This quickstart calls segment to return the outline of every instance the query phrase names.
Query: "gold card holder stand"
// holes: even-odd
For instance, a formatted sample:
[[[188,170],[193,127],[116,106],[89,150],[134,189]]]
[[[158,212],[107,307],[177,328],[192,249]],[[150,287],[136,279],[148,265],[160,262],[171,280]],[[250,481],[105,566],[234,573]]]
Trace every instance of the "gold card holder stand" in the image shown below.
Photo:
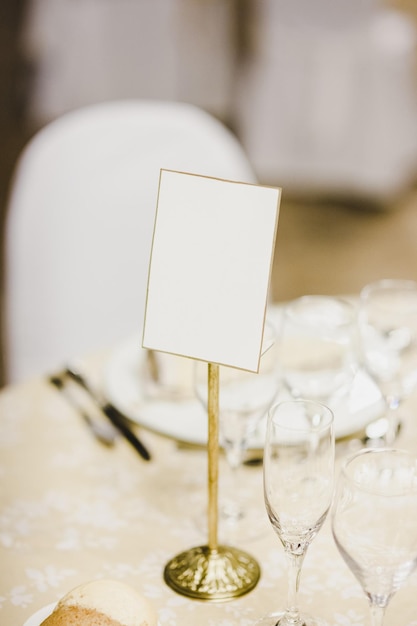
[[[217,364],[208,363],[208,544],[189,549],[172,558],[164,568],[164,579],[166,584],[179,594],[200,600],[216,602],[226,601],[246,594],[256,586],[260,577],[260,566],[251,555],[237,548],[218,545],[218,469],[219,447],[219,368]]]

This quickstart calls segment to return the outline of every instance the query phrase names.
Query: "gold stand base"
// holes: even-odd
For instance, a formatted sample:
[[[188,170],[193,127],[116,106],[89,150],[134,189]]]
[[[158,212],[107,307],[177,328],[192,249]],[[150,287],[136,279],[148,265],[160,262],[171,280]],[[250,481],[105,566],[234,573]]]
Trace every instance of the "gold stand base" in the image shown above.
[[[260,568],[256,560],[245,552],[234,548],[219,546],[215,551],[206,546],[200,546],[188,550],[174,557],[166,566],[164,572],[164,579],[168,586],[178,593],[196,599],[216,602],[225,601],[246,594],[255,587],[260,577]]]

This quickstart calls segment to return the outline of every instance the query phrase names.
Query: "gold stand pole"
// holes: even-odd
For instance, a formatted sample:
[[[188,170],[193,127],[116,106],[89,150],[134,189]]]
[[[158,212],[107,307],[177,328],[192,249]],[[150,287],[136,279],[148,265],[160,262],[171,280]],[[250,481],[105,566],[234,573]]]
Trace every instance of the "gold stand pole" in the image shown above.
[[[238,549],[218,545],[218,468],[219,444],[219,365],[208,363],[208,544],[190,549],[180,554],[169,561],[164,570],[164,580],[173,590],[183,595],[196,599],[216,602],[229,600],[238,597],[247,593],[255,587],[260,577],[260,569],[256,560],[250,555]]]
[[[219,422],[218,418],[219,410],[219,366],[209,362],[208,367],[208,546],[211,551],[218,551],[218,468],[219,446]]]

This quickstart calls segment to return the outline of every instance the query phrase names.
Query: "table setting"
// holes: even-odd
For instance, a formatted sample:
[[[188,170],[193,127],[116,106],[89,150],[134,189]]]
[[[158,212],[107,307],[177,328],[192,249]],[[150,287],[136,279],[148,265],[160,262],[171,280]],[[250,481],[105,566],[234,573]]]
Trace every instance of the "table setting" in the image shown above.
[[[164,564],[176,547],[203,540],[205,531],[196,524],[196,511],[201,514],[205,498],[207,461],[203,438],[189,437],[187,444],[167,427],[163,433],[148,427],[146,413],[143,426],[132,418],[128,423],[150,452],[151,460],[146,462],[121,435],[111,447],[99,442],[70,403],[47,379],[38,379],[4,389],[0,394],[1,445],[0,468],[3,478],[0,518],[1,524],[1,623],[23,625],[40,611],[41,617],[72,587],[87,580],[110,576],[129,583],[147,595],[157,608],[161,624],[191,624],[201,619],[214,624],[255,624],[257,619],[284,606],[286,594],[286,569],[285,556],[265,517],[262,533],[241,545],[253,553],[261,565],[261,576],[255,590],[228,603],[203,603],[182,598],[165,585],[162,575]],[[327,518],[305,557],[299,600],[302,607],[330,624],[364,626],[369,623],[367,602],[359,586],[339,555],[331,533],[330,522]],[[395,594],[386,613],[386,624],[413,626],[417,623],[415,609],[416,576],[412,575],[402,589]],[[106,396],[113,367],[122,349],[117,344],[111,351],[83,358],[83,371],[88,381]],[[263,513],[262,466],[243,462],[240,479],[248,490],[252,509]],[[415,452],[417,448],[417,429],[414,416],[415,393],[403,402],[407,418],[396,438],[395,446]],[[358,429],[336,438],[335,475],[348,454],[355,450],[363,425]],[[372,388],[377,403],[363,423],[382,417],[380,398]],[[246,452],[248,460],[259,454],[259,439],[255,438]],[[227,478],[227,461],[222,453],[220,459],[220,483]],[[204,414],[200,401],[188,399],[176,403],[193,403]],[[271,312],[280,317],[282,305],[274,305]],[[169,422],[179,409],[176,405],[166,418]],[[39,626],[35,616],[26,626]],[[117,398],[108,393],[107,400],[117,402]],[[160,403],[155,396],[149,403]]]
[[[371,316],[366,306],[369,285],[359,294],[335,296],[307,295],[285,304],[267,301],[269,274],[280,191],[249,186],[254,195],[246,205],[247,186],[190,175],[162,171],[144,328],[119,343],[94,354],[82,355],[47,375],[5,387],[0,393],[0,475],[0,623],[15,626],[55,626],[55,614],[64,611],[99,612],[122,626],[185,626],[200,623],[219,626],[417,626],[417,466],[417,394],[417,285],[411,281],[385,284],[390,289]],[[238,262],[230,274],[224,270],[232,238],[225,235],[218,268],[203,248],[197,270],[189,264],[190,252],[197,258],[207,232],[216,232],[218,215],[203,214],[204,227],[192,218],[196,196],[203,209],[225,199],[237,208],[246,234],[251,223],[256,271],[247,257],[247,239],[236,244],[236,256],[248,265],[244,281],[235,281],[242,265]],[[167,265],[164,251],[172,237],[180,245],[179,264]],[[194,226],[196,238],[183,235],[170,212]],[[235,236],[236,214],[223,228]],[[204,287],[195,284],[195,274],[205,275]],[[174,275],[183,277],[176,289],[172,289]],[[259,218],[259,205],[267,212],[267,220]]]

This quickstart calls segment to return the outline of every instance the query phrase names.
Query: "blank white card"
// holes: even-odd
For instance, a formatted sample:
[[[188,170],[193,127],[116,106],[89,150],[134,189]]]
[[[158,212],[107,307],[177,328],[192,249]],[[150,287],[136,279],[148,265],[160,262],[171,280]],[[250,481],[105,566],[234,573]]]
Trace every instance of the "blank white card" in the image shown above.
[[[258,371],[265,315],[278,220],[281,190],[276,188],[224,180],[168,170],[161,170],[154,234],[150,263],[143,340],[143,347],[214,363],[231,366],[251,371]]]

